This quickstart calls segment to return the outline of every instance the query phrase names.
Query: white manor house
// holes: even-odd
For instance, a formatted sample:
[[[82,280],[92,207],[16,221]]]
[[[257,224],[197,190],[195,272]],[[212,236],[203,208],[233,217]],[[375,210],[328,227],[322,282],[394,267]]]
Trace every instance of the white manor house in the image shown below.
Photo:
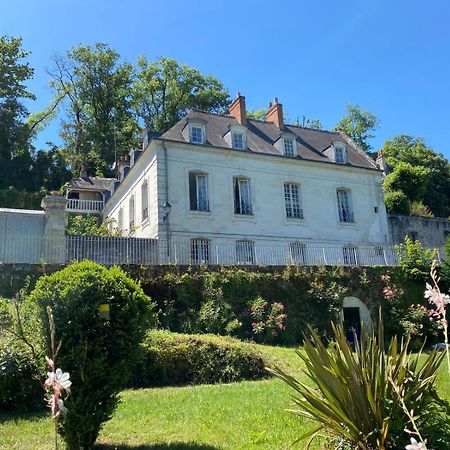
[[[110,183],[113,189],[99,188],[93,205],[110,227],[119,229],[122,236],[156,239],[160,248],[160,257],[169,262],[184,264],[198,263],[221,264],[360,264],[362,258],[369,264],[387,264],[385,248],[390,242],[382,188],[382,172],[373,160],[343,133],[325,131],[284,124],[282,106],[277,99],[270,106],[263,121],[247,118],[244,96],[238,95],[230,107],[229,116],[193,110],[160,137],[144,130],[142,150],[131,151],[129,157],[123,158],[116,164],[117,182],[101,180],[102,185]],[[84,190],[76,178],[68,189],[68,197],[81,202],[83,198],[92,200],[93,185]]]

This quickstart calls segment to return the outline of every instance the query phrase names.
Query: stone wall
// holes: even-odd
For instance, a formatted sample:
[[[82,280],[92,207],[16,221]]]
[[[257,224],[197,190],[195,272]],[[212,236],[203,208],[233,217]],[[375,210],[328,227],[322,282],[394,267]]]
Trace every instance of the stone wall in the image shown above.
[[[416,216],[409,216],[390,214],[388,217],[389,232],[392,244],[398,244],[404,242],[405,236],[409,236],[412,240],[419,240],[425,248],[437,248],[442,250],[446,239],[450,232],[450,221],[442,218],[428,218]]]

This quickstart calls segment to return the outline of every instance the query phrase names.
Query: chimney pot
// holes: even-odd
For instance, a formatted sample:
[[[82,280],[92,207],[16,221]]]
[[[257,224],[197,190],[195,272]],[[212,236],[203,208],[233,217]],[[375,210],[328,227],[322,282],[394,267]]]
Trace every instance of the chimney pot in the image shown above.
[[[265,120],[268,122],[271,122],[275,124],[279,129],[283,129],[284,127],[283,109],[281,103],[278,103],[278,99],[279,98],[275,97],[273,105],[270,101],[269,106],[269,108],[265,116]]]
[[[246,126],[247,121],[246,110],[245,97],[243,96],[238,92],[236,97],[232,102],[230,106],[229,111],[230,115],[236,119],[240,124]]]

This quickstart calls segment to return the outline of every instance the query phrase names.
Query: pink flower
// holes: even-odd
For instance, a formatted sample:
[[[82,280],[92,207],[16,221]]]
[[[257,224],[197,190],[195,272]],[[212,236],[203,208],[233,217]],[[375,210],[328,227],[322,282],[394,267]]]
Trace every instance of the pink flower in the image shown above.
[[[440,315],[444,315],[446,305],[450,303],[450,297],[447,295],[441,293],[436,289],[432,287],[429,283],[426,283],[426,290],[424,296],[429,300],[430,304],[434,305],[436,313]]]
[[[393,288],[389,286],[387,286],[383,289],[383,293],[386,299],[392,299],[396,296],[398,292],[397,289]]]
[[[408,450],[427,450],[427,448],[425,444],[421,442],[419,444],[416,439],[411,437],[411,444],[407,445],[406,445],[405,449]]]
[[[383,274],[382,276],[381,274],[381,280],[385,282],[386,282],[390,281],[391,277],[387,274]]]
[[[70,387],[72,383],[70,380],[70,374],[67,372],[62,372],[62,370],[58,368],[55,372],[48,372],[47,375],[48,379],[44,382],[46,386],[52,387],[59,392],[64,391],[70,392]]]

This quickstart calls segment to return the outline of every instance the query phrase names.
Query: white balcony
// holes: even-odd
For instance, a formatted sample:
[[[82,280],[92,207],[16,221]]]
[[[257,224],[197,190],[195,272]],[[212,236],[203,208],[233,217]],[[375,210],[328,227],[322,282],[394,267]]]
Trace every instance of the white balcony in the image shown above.
[[[100,214],[104,204],[103,200],[88,200],[72,199],[68,199],[68,203],[66,209],[67,212],[81,213],[92,214]]]

